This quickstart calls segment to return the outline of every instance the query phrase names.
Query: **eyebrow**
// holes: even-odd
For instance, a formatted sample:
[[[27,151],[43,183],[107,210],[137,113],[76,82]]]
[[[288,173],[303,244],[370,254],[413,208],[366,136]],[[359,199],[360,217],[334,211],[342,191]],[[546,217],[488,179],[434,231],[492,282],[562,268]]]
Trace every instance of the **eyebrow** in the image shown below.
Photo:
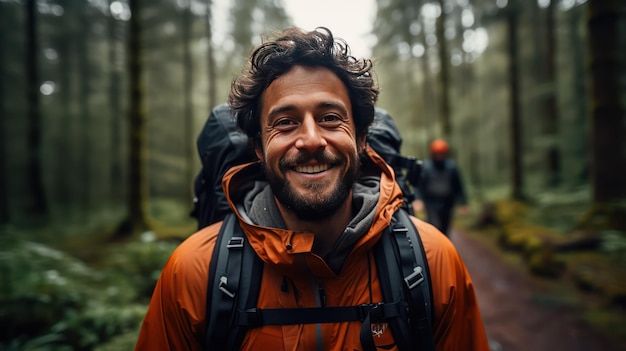
[[[344,105],[333,101],[323,101],[325,102],[321,102],[316,106],[319,108],[335,108],[339,110],[343,115],[347,116],[348,112],[348,111]]]
[[[316,104],[316,108],[320,109],[329,108],[334,108],[339,110],[344,116],[348,116],[348,111],[344,105],[333,101],[323,101]],[[287,104],[285,105],[280,105],[276,107],[269,111],[267,120],[272,121],[275,116],[283,112],[297,110],[296,106],[292,104]]]
[[[286,111],[291,111],[296,109],[295,105],[289,104],[287,105],[282,105],[275,107],[271,110],[269,111],[267,119],[268,122],[273,121],[274,117],[279,114]]]

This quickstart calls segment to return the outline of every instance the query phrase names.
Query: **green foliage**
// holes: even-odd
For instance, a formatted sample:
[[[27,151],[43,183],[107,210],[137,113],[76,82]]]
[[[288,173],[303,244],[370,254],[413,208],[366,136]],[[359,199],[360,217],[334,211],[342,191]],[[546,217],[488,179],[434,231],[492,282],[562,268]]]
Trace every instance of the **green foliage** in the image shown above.
[[[0,350],[43,350],[54,351],[77,350],[94,350],[96,346],[106,349],[107,340],[120,344],[120,339],[127,339],[126,344],[133,343],[147,307],[147,300],[166,258],[174,247],[175,243],[150,242],[118,244],[111,248],[110,259],[106,261],[103,269],[93,269],[81,261],[65,253],[38,243],[21,240],[17,234],[0,236],[0,324],[4,326],[0,331]]]
[[[609,230],[601,232],[602,241],[601,245],[601,249],[606,252],[618,263],[626,264],[626,233],[620,231],[614,230]]]
[[[133,350],[137,339],[137,332],[129,332],[117,336],[113,338],[105,344],[97,346],[93,351],[110,351],[129,350]]]
[[[122,272],[121,280],[127,280],[127,284],[132,284],[140,299],[144,299],[150,297],[163,266],[171,253],[177,244],[176,242],[154,241],[154,234],[150,232],[145,232],[142,237],[142,242],[133,242],[117,247],[112,247],[108,255],[106,266],[111,275],[117,275]]]
[[[3,238],[2,246],[3,250],[0,254],[2,290],[0,296],[0,323],[9,327],[2,329],[0,339],[5,340],[14,335],[38,335],[65,317],[76,313],[88,299],[88,294],[91,285],[99,279],[82,263],[60,252],[39,244],[7,238]]]

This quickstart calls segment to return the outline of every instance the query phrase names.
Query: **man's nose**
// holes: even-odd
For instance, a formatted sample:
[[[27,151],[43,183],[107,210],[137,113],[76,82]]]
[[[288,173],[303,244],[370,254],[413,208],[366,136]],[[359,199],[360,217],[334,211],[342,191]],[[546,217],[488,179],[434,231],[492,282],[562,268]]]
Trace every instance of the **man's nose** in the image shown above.
[[[317,122],[313,117],[306,117],[303,121],[300,127],[297,139],[295,144],[296,148],[301,149],[306,149],[310,151],[315,151],[326,146],[327,142],[323,134],[323,128],[320,127]]]

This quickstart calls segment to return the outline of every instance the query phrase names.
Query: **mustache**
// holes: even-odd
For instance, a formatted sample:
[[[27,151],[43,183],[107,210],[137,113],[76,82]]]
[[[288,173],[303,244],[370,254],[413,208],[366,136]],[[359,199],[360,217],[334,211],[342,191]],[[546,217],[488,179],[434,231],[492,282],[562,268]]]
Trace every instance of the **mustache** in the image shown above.
[[[302,151],[292,157],[288,157],[281,159],[280,164],[281,167],[291,167],[294,165],[309,163],[312,161],[319,163],[325,163],[334,164],[342,162],[339,157],[335,157],[331,154],[323,150],[318,152],[313,153],[307,152]]]

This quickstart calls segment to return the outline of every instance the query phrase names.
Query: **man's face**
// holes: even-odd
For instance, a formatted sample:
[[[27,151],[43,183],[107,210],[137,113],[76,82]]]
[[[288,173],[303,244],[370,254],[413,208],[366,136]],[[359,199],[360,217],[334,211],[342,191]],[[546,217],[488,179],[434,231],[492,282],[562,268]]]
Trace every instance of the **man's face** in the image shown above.
[[[436,161],[442,162],[443,161],[447,158],[447,153],[443,152],[436,152],[431,154],[432,155],[432,159]]]
[[[326,68],[296,66],[285,74],[272,82],[265,91],[262,98],[261,125],[261,139],[262,149],[256,150],[258,156],[265,164],[266,175],[275,195],[284,208],[292,212],[302,220],[316,220],[328,217],[348,201],[352,186],[358,174],[359,162],[357,143],[351,103],[346,87],[336,75]],[[364,142],[358,143],[360,147],[364,147]]]

